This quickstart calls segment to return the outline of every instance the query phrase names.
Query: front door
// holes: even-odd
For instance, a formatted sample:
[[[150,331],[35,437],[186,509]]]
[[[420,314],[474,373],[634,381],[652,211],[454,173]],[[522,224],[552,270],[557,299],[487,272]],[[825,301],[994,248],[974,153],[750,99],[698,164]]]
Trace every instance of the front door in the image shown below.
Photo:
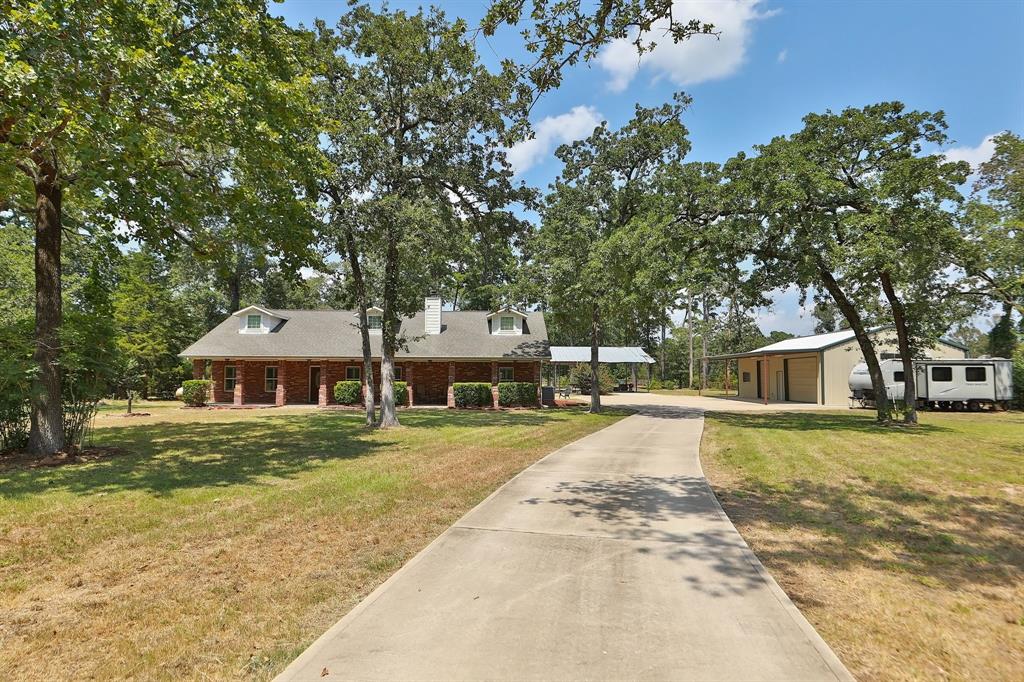
[[[320,374],[321,368],[318,366],[311,366],[309,374],[309,383],[308,402],[312,404],[317,404],[319,400]]]

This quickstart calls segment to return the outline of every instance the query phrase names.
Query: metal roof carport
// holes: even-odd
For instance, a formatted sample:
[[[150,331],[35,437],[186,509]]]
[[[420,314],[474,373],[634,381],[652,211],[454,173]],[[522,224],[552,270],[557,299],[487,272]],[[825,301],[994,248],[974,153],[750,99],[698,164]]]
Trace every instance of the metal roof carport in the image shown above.
[[[598,350],[598,363],[603,364],[629,364],[633,381],[633,390],[636,391],[637,383],[637,364],[653,364],[657,361],[640,347],[610,347],[600,346]],[[550,346],[551,364],[556,365],[590,363],[592,347],[588,346]]]

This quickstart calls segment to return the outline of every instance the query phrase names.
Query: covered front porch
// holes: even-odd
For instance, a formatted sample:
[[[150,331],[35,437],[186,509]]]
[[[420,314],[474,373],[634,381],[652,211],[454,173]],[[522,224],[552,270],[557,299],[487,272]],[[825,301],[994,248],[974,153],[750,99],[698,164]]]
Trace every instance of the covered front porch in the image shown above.
[[[338,406],[333,387],[340,381],[360,381],[365,393],[366,382],[361,358],[328,359],[243,358],[193,359],[193,378],[211,380],[210,403],[216,406],[248,407],[297,405]],[[463,382],[490,383],[494,408],[498,406],[498,383],[504,381],[529,382],[538,386],[538,404],[541,373],[541,360],[485,360],[403,359],[395,363],[395,380],[406,382],[407,399],[403,407],[428,406],[455,407],[453,384]],[[376,360],[373,364],[374,385],[378,396],[380,388],[380,363]]]

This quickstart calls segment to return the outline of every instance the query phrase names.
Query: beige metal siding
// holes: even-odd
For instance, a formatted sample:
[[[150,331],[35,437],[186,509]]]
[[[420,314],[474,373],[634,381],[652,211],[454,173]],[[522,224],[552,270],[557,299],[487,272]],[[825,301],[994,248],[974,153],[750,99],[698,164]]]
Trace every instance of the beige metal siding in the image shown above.
[[[789,386],[789,401],[815,403],[818,397],[818,357],[816,353],[814,356],[790,357],[788,364]]]
[[[850,392],[849,387],[849,376],[854,366],[863,361],[863,356],[855,338],[843,344],[824,351],[824,405],[848,405]],[[873,342],[876,353],[880,356],[884,353],[898,353],[898,346],[894,332],[888,331],[874,335]],[[933,358],[965,358],[965,352],[959,348],[940,342],[934,348],[925,352],[926,356]]]
[[[738,393],[739,397],[744,398],[757,399],[757,391],[756,358],[739,358],[738,363],[739,380]],[[749,373],[749,381],[743,381],[743,372]]]

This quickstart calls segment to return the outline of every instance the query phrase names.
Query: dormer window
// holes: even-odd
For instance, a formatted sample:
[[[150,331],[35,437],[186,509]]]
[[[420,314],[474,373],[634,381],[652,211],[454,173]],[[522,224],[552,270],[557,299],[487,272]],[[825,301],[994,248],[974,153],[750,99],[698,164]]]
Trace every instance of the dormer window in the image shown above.
[[[290,318],[277,312],[253,305],[233,313],[238,325],[238,333],[245,334],[267,334],[278,330],[283,323]]]
[[[487,315],[488,324],[488,328],[491,334],[504,335],[520,335],[528,332],[526,325],[527,314],[507,306]]]
[[[369,315],[367,319],[367,325],[368,329],[373,330],[380,330],[382,327],[382,316],[378,315]]]
[[[513,331],[515,327],[514,320],[513,316],[502,316],[500,319],[500,331]]]

